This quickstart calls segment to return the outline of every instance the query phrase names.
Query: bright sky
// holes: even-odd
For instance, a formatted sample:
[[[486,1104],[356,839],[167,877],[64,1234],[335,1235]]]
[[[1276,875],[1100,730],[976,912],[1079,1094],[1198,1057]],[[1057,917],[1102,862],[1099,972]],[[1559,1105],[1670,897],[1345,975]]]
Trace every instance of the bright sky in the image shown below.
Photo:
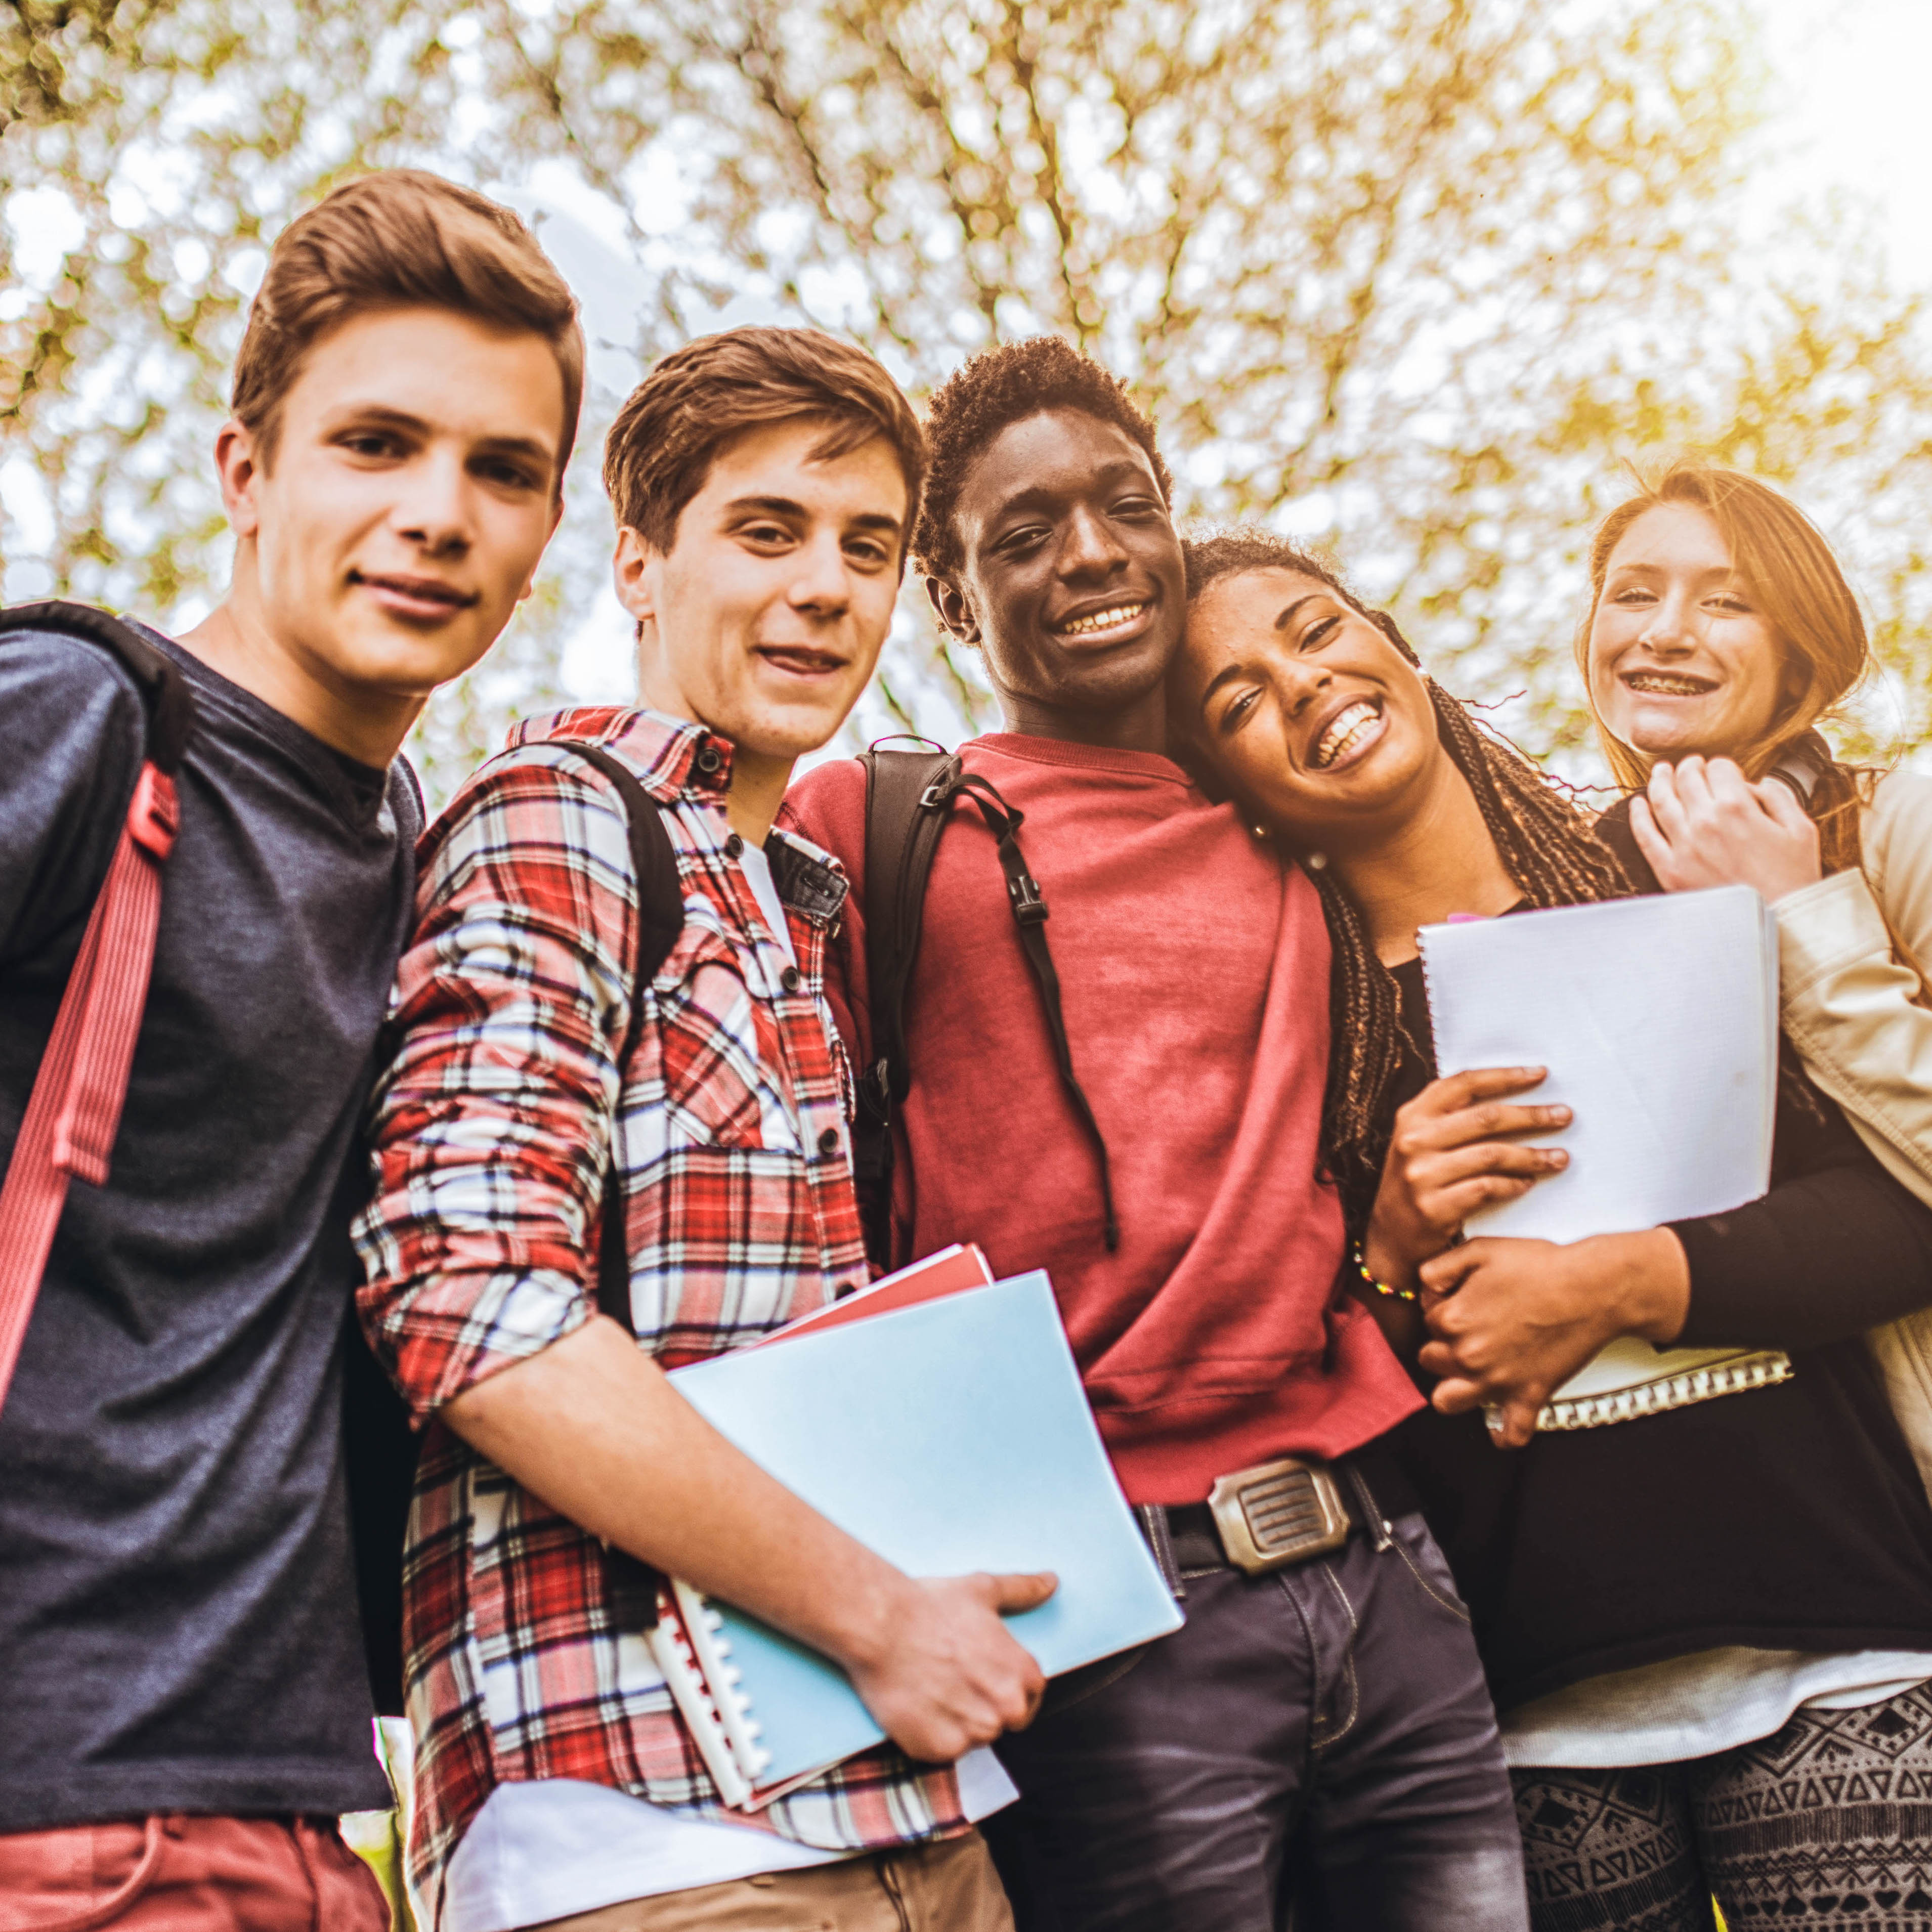
[[[1932,76],[1932,0],[1756,0],[1776,71],[1777,113],[1767,136],[1778,151],[1778,166],[1756,185],[1767,205],[1784,201],[1793,190],[1839,189],[1868,209],[1888,258],[1894,285],[1932,296],[1932,116],[1925,103],[1928,78]]]

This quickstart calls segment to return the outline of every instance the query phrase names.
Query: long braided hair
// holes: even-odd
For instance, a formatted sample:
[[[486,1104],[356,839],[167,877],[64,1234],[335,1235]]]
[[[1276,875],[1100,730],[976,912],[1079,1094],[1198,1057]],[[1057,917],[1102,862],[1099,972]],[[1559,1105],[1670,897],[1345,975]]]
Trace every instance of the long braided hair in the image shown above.
[[[1276,834],[1300,860],[1318,893],[1331,940],[1330,1064],[1322,1133],[1324,1170],[1338,1189],[1351,1237],[1358,1239],[1366,1226],[1388,1148],[1384,1100],[1402,1055],[1400,988],[1372,947],[1360,914],[1322,853],[1297,846],[1276,828]],[[1466,778],[1506,868],[1531,904],[1541,908],[1627,896],[1633,887],[1613,854],[1592,832],[1590,817],[1510,744],[1478,724],[1463,704],[1426,679],[1442,745]],[[1286,570],[1322,582],[1379,628],[1418,670],[1420,662],[1391,617],[1358,601],[1328,563],[1267,531],[1238,528],[1184,543],[1190,604],[1215,579],[1262,568]],[[1202,763],[1198,747],[1190,745],[1192,764]]]

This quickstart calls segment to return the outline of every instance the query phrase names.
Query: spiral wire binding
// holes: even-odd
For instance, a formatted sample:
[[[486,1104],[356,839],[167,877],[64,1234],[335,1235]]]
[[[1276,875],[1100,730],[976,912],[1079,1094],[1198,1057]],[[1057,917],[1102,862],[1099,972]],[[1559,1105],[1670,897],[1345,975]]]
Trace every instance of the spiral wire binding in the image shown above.
[[[1794,1372],[1789,1356],[1768,1352],[1736,1361],[1712,1365],[1600,1394],[1555,1400],[1543,1406],[1536,1420],[1538,1430],[1570,1430],[1610,1425],[1788,1381]]]

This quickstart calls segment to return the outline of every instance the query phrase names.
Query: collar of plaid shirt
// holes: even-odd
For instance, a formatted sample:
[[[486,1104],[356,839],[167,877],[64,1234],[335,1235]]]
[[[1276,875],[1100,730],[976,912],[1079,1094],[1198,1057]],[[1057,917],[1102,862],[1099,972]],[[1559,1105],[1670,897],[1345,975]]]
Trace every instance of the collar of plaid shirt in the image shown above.
[[[644,712],[581,709],[526,723],[456,796],[422,846],[416,932],[398,974],[396,1056],[379,1085],[372,1118],[377,1187],[356,1231],[365,1269],[364,1324],[428,1430],[404,1570],[409,1711],[418,1744],[412,1867],[432,1901],[448,1858],[494,1784],[522,1778],[582,1778],[832,1850],[868,1850],[965,1830],[956,1778],[881,1748],[748,1816],[724,1807],[644,1642],[612,1628],[602,1547],[434,1421],[435,1409],[473,1382],[571,1333],[592,1311],[601,1166],[614,1114],[629,1236],[632,1312],[640,1346],[666,1361],[700,1359],[756,1339],[866,1278],[848,1152],[850,1078],[820,992],[824,937],[847,890],[837,862],[800,837],[775,832],[767,848],[798,962],[794,970],[765,927],[723,812],[732,748],[702,727]],[[626,761],[659,804],[680,865],[687,923],[659,974],[636,1054],[620,1075],[635,919],[622,810],[606,777],[555,741],[598,742]]]

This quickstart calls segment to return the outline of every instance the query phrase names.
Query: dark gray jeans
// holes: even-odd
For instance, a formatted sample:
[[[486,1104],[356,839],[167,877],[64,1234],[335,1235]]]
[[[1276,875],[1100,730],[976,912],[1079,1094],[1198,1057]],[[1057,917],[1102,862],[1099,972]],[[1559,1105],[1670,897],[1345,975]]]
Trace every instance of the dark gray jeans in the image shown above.
[[[1408,1515],[1322,1558],[1256,1579],[1228,1569],[1184,1575],[1186,1627],[1156,1643],[1055,1682],[1034,1726],[998,1747],[1022,1800],[982,1825],[1012,1900],[1018,1932],[1528,1932],[1521,1845],[1494,1714],[1461,1602],[1420,1516]]]

